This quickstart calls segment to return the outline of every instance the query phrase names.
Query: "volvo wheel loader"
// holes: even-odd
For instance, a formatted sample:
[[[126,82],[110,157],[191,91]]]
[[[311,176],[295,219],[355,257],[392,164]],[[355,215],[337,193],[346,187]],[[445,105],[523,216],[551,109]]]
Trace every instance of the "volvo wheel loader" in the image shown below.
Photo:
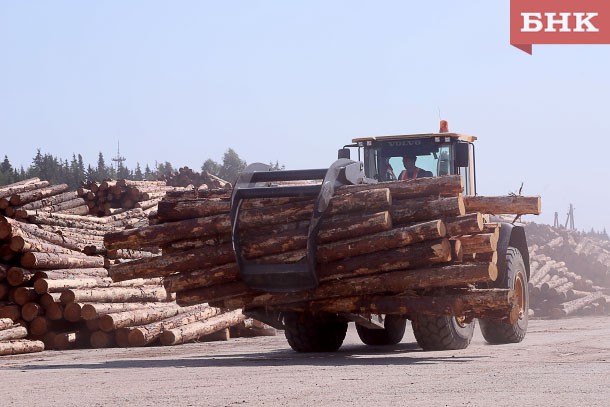
[[[328,168],[290,171],[270,171],[269,167],[261,164],[252,164],[241,174],[234,188],[231,204],[232,238],[242,280],[252,289],[273,292],[295,292],[315,288],[318,284],[316,269],[316,240],[321,220],[335,190],[342,185],[385,182],[425,175],[435,177],[459,174],[463,179],[464,195],[476,195],[475,148],[475,137],[449,132],[358,138],[338,151],[338,160]],[[264,308],[244,309],[245,314],[284,331],[290,346],[298,352],[336,351],[344,340],[349,321],[354,321],[361,340],[368,345],[392,345],[401,342],[408,319],[411,323],[418,344],[425,350],[449,350],[467,348],[472,337],[476,320],[463,318],[459,315],[435,315],[411,313],[394,313],[383,315],[337,314],[268,310]],[[241,203],[245,200],[267,197],[311,197],[317,199],[308,230],[307,256],[297,263],[287,264],[262,264],[249,261],[242,256],[239,234],[239,214]],[[518,320],[514,323],[499,322],[495,320],[479,320],[480,329],[487,342],[495,344],[520,342],[526,334],[528,322],[528,294],[529,256],[524,228],[501,221],[498,245],[498,279],[482,288],[506,288],[514,290],[519,310]],[[404,165],[413,166],[405,157],[413,161],[418,169],[415,173]]]

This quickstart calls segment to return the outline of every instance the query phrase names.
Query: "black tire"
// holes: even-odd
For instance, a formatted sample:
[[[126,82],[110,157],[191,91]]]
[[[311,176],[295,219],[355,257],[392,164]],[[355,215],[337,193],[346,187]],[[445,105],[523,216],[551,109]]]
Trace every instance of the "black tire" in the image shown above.
[[[371,329],[356,323],[356,328],[359,336],[363,343],[367,345],[378,346],[396,345],[401,341],[404,335],[406,327],[406,318],[395,315],[386,315],[384,322],[384,329]]]
[[[502,281],[498,281],[494,286],[500,288],[507,288],[514,289],[517,295],[520,309],[519,314],[519,319],[513,324],[508,324],[491,320],[479,319],[481,332],[486,341],[491,344],[497,344],[518,343],[522,341],[527,333],[529,301],[529,294],[527,274],[523,259],[520,251],[516,248],[512,247],[508,247],[506,255],[506,272]]]
[[[342,344],[346,335],[348,324],[346,320],[337,317],[333,315],[314,315],[306,313],[291,313],[284,316],[285,336],[291,348],[298,352],[333,352],[338,350]]]
[[[420,314],[412,317],[412,325],[414,334],[418,344],[424,351],[452,350],[465,349],[470,343],[474,333],[475,321],[468,323],[463,323],[455,317],[451,316],[439,316]]]

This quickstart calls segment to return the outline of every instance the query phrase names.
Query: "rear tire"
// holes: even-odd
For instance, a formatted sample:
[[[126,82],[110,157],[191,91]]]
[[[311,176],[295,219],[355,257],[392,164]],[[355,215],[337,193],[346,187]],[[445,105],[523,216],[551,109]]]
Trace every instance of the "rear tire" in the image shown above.
[[[518,297],[519,309],[519,319],[513,324],[509,324],[491,320],[479,319],[481,332],[486,341],[491,344],[497,344],[518,343],[522,341],[527,333],[529,301],[529,293],[527,275],[523,259],[520,251],[514,247],[508,247],[506,255],[506,275],[503,281],[499,281],[494,287],[513,289]]]
[[[314,315],[307,313],[291,313],[286,315],[284,319],[285,331],[285,336],[291,348],[298,352],[333,352],[338,350],[342,344],[346,335],[348,325],[347,321],[333,315]]]
[[[464,323],[452,316],[437,316],[433,315],[419,314],[412,317],[412,325],[414,334],[418,344],[424,351],[452,350],[465,349],[470,343],[474,333],[475,321],[468,323]]]
[[[378,346],[397,345],[402,340],[406,327],[406,318],[395,315],[386,315],[384,322],[384,329],[374,329],[363,326],[356,323],[356,328],[360,338],[365,345]]]

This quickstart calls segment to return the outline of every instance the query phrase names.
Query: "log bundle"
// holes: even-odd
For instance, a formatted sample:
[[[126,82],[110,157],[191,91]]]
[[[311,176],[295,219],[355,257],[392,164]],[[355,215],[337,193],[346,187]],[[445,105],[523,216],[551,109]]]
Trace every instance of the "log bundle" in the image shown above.
[[[159,202],[166,192],[184,189],[166,185],[166,181],[135,181],[121,179],[117,180],[106,180],[102,182],[89,182],[83,187],[78,189],[77,193],[85,202],[88,209],[87,213],[98,216],[108,216],[120,213],[136,208],[140,208],[148,213],[154,211],[158,202]]]
[[[511,291],[488,288],[497,277],[497,246],[500,227],[496,224],[484,224],[483,219],[486,212],[513,214],[540,213],[540,197],[500,197],[487,201],[483,199],[465,200],[462,196],[462,182],[459,175],[376,184],[340,187],[330,201],[317,236],[316,271],[321,284],[315,289],[293,293],[273,293],[251,290],[242,282],[231,243],[230,191],[221,189],[168,194],[159,204],[155,223],[147,227],[106,234],[104,242],[108,249],[138,249],[155,246],[162,248],[162,256],[109,266],[109,275],[116,282],[139,278],[163,277],[167,291],[176,294],[178,304],[185,306],[208,303],[230,309],[261,307],[283,310],[319,310],[333,312],[371,312],[383,308],[385,313],[399,312],[407,315],[411,312],[486,318],[511,322],[516,304]],[[261,264],[286,264],[302,260],[306,255],[308,226],[314,206],[313,200],[301,198],[264,198],[243,201],[241,206],[239,238],[242,243],[242,256],[249,261]]]

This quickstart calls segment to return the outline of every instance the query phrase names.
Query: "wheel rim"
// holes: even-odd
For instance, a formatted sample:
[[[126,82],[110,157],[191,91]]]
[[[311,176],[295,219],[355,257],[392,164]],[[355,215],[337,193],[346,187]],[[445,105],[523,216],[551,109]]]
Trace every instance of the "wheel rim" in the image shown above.
[[[514,290],[516,298],[517,305],[519,310],[519,319],[523,319],[527,310],[525,309],[526,305],[525,282],[522,273],[517,273],[515,279]]]
[[[467,317],[463,316],[456,317],[458,316],[454,317],[456,322],[459,327],[464,328],[469,324],[466,322],[466,318]]]

